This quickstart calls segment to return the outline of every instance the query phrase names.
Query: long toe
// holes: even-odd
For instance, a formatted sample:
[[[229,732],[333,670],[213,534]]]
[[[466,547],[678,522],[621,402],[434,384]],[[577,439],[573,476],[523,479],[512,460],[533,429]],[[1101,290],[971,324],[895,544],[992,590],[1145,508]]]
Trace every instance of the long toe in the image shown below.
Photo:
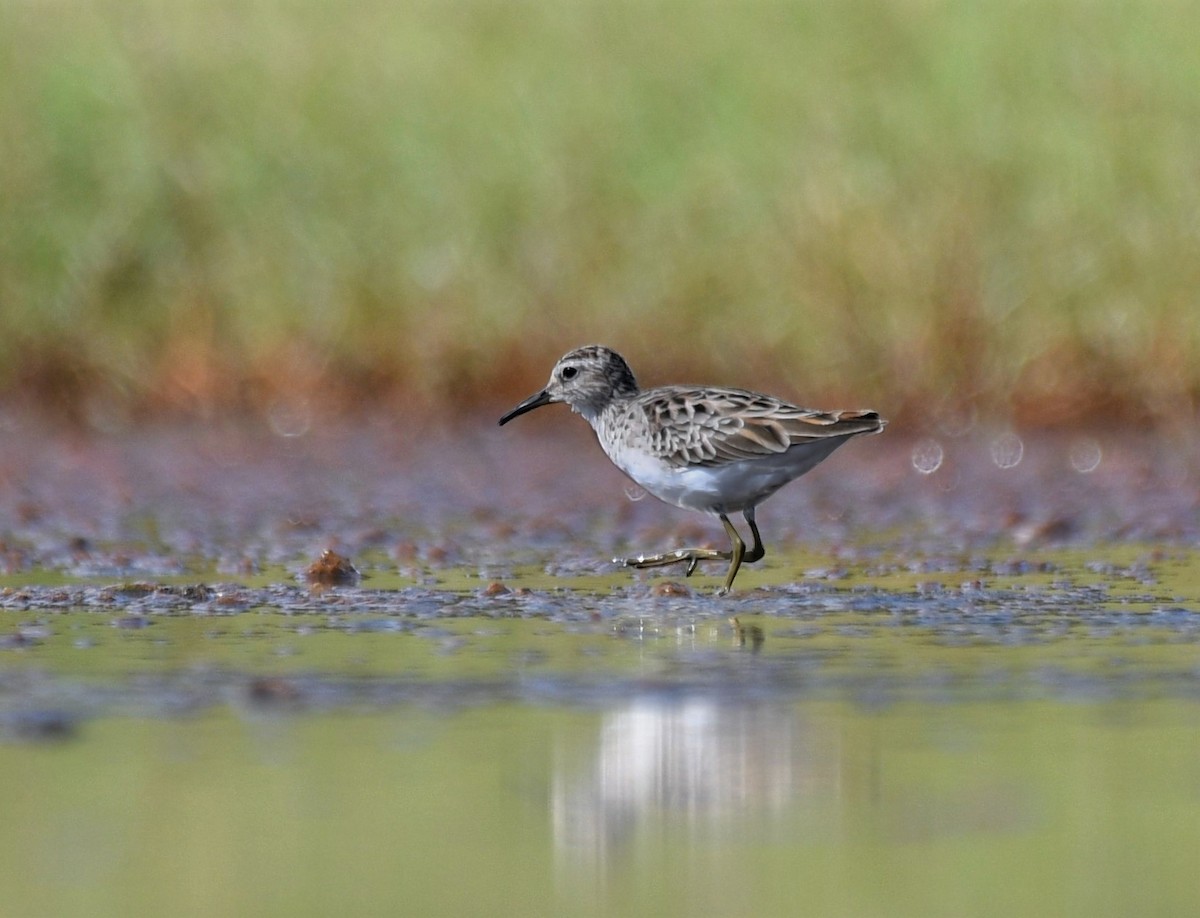
[[[686,575],[691,576],[700,561],[717,560],[730,560],[730,553],[707,549],[679,549],[673,551],[651,556],[640,555],[632,558],[614,558],[612,563],[642,569],[665,566],[676,564],[687,564]]]

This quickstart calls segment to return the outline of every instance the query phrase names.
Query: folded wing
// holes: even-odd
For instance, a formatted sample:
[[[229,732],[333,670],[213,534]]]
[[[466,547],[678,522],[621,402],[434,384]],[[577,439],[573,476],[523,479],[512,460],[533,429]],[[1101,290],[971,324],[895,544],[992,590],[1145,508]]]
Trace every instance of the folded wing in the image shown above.
[[[886,424],[874,410],[820,411],[798,407],[771,397],[743,390],[698,388],[690,390],[648,390],[636,400],[652,422],[647,429],[656,431],[651,447],[655,454],[673,465],[717,466],[728,463],[782,453],[795,446],[831,438],[846,438],[881,431]]]

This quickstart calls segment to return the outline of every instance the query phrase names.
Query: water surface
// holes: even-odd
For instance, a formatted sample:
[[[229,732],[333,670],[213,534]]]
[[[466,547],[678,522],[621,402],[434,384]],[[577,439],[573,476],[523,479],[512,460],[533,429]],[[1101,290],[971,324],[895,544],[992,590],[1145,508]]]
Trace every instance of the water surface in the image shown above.
[[[769,553],[764,566],[743,568],[733,597],[713,596],[722,575],[636,574],[610,564],[612,555],[717,539],[720,529],[626,491],[587,438],[542,438],[536,426],[528,439],[462,441],[432,430],[414,442],[377,427],[329,437],[169,432],[88,441],[10,438],[0,445],[0,858],[6,915],[252,914],[909,915],[1179,915],[1200,909],[1194,866],[1200,838],[1200,482],[1196,459],[1158,441],[1133,448],[1124,440],[948,438],[851,453],[782,493],[759,513]],[[303,572],[330,547],[352,559],[360,579],[316,590]]]

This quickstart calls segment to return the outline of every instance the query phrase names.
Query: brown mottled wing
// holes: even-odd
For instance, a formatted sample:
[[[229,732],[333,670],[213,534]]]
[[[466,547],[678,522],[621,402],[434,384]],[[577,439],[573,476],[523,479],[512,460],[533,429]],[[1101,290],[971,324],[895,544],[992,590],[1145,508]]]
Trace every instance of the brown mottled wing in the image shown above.
[[[686,388],[647,390],[636,400],[650,422],[642,429],[652,431],[650,447],[655,454],[674,465],[718,466],[730,462],[784,452],[795,445],[836,437],[843,438],[880,431],[885,423],[875,411],[819,411],[797,407],[772,397],[738,389]]]

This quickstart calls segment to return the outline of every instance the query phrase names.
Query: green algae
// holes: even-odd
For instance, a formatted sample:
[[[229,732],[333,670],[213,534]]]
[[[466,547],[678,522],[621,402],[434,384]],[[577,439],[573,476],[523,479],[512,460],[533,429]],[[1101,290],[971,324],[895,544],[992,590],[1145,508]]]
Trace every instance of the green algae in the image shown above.
[[[192,586],[145,580],[8,584],[0,598],[0,861],[7,865],[5,908],[14,915],[409,913],[413,914],[718,915],[832,915],[1189,914],[1200,906],[1190,862],[1200,834],[1200,557],[1189,547],[1121,544],[961,551],[922,558],[891,548],[777,554],[727,598],[710,593],[718,578],[649,577],[620,570],[598,574],[523,565],[427,565],[402,573],[375,556],[359,586],[311,591],[283,564],[258,581],[233,577]]]

